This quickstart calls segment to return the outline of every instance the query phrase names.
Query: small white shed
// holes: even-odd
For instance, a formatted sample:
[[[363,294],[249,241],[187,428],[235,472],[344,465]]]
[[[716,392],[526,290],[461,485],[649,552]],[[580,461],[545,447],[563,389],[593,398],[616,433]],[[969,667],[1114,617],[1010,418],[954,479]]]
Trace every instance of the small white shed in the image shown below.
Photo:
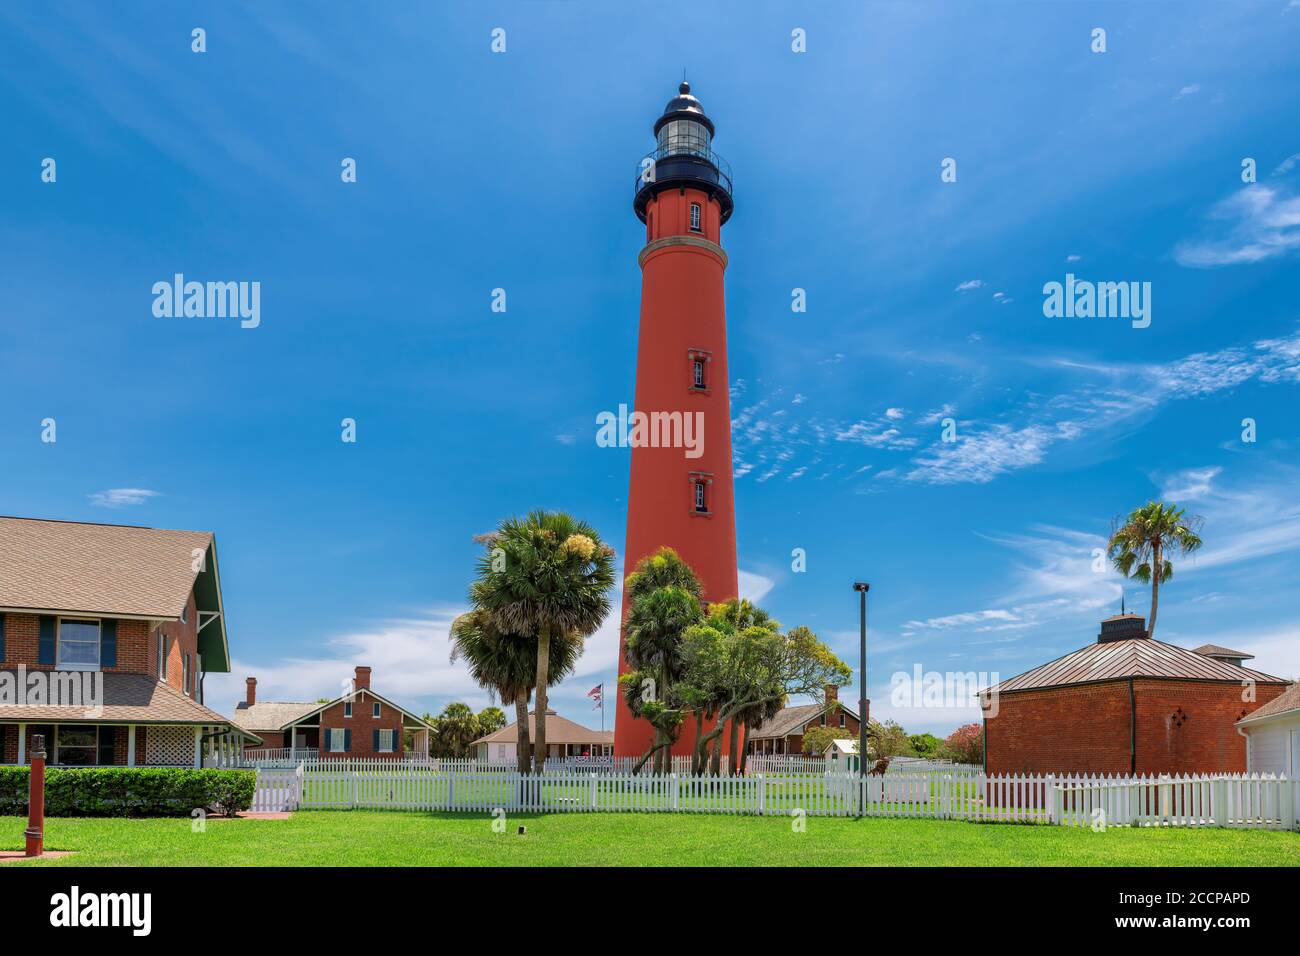
[[[1247,769],[1249,773],[1284,774],[1292,780],[1300,776],[1300,683],[1290,685],[1282,695],[1257,709],[1235,725],[1247,739]]]
[[[857,772],[859,768],[858,755],[858,739],[836,739],[831,741],[824,755],[827,772]]]

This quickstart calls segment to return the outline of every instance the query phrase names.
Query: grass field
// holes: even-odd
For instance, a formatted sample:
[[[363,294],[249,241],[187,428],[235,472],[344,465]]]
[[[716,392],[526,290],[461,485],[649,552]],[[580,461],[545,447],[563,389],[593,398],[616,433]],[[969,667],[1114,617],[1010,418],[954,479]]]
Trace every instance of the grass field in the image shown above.
[[[61,859],[5,866],[195,865],[200,866],[313,865],[499,865],[504,866],[611,865],[760,866],[913,865],[1186,866],[1261,865],[1300,866],[1300,833],[1256,830],[1113,829],[1097,834],[1086,828],[970,823],[940,820],[808,818],[805,833],[793,833],[790,819],[676,814],[571,814],[510,816],[506,833],[493,833],[488,815],[361,811],[298,812],[285,820],[209,819],[205,833],[192,833],[190,819],[48,819],[46,847],[76,852]],[[0,849],[21,849],[25,819],[0,816]],[[527,835],[516,835],[518,824],[527,825]]]

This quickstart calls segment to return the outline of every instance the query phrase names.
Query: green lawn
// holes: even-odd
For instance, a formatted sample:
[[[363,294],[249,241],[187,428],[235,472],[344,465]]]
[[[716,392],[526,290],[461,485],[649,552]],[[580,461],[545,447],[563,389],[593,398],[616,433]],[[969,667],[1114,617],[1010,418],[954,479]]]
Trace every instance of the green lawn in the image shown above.
[[[1159,865],[1163,866],[1300,865],[1300,833],[1217,829],[1114,829],[1098,834],[1088,829],[913,819],[807,818],[805,833],[793,832],[789,818],[675,814],[598,814],[512,815],[506,833],[493,833],[490,816],[358,810],[299,812],[286,820],[208,820],[206,832],[192,833],[190,819],[48,819],[46,847],[77,852],[72,856],[29,865],[411,865],[688,865],[713,866],[810,865]],[[25,819],[0,816],[0,849],[21,849]],[[514,833],[519,823],[528,826],[524,837]]]

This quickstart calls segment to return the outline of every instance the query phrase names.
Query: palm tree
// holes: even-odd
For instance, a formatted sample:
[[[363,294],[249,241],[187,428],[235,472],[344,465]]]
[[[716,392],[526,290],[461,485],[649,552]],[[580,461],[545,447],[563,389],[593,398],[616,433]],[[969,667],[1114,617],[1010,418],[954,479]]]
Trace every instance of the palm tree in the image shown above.
[[[502,633],[495,628],[490,614],[481,609],[457,616],[450,628],[452,662],[464,657],[476,683],[488,690],[490,697],[514,704],[516,715],[518,773],[529,773],[531,768],[531,748],[528,715],[528,706],[537,669],[535,642],[521,635]],[[562,639],[552,642],[549,672],[558,679],[568,675],[576,664],[582,649],[582,641]]]
[[[594,528],[564,513],[538,510],[523,518],[507,518],[495,533],[484,538],[486,550],[479,563],[479,577],[470,588],[473,604],[491,615],[493,625],[500,631],[530,637],[536,644],[535,700],[537,773],[543,771],[546,758],[546,715],[552,643],[561,640],[582,641],[596,631],[610,611],[609,592],[614,582],[613,548],[602,544]]]
[[[1148,625],[1148,635],[1154,638],[1157,616],[1160,584],[1169,581],[1173,575],[1173,566],[1166,556],[1174,550],[1185,556],[1201,548],[1202,541],[1198,534],[1203,519],[1185,516],[1185,511],[1171,504],[1153,501],[1131,512],[1125,519],[1116,519],[1108,544],[1108,554],[1117,570],[1123,575],[1151,585],[1151,606]]]
[[[469,706],[460,702],[453,702],[445,706],[436,723],[438,735],[444,748],[454,758],[461,758],[465,756],[471,743],[481,735],[477,717]]]

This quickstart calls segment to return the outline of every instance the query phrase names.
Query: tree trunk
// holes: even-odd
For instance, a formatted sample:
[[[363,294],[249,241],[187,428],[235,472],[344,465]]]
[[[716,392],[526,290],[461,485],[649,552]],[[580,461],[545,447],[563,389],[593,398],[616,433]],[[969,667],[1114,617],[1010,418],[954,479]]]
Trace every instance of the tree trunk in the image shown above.
[[[729,757],[728,773],[733,776],[737,774],[739,763],[737,751],[739,733],[738,720],[732,720],[730,728],[728,753]]]
[[[720,736],[714,739],[712,751],[710,759],[710,771],[713,776],[719,776],[721,772],[720,764],[722,753],[722,742]]]
[[[549,647],[551,638],[549,625],[543,625],[538,632],[538,655],[536,669],[536,686],[535,691],[536,709],[536,772],[539,774],[543,772],[547,756],[546,733],[547,686],[549,681]]]
[[[531,756],[530,751],[530,738],[528,720],[528,694],[526,689],[521,688],[516,692],[515,699],[516,718],[518,731],[517,736],[518,740],[517,747],[518,772],[522,774],[530,773]]]
[[[747,722],[744,727],[743,739],[741,743],[740,762],[739,773],[743,776],[747,770],[748,741],[750,728]]]
[[[705,745],[703,730],[703,713],[696,712],[696,730],[694,751],[692,757],[692,775],[698,775],[702,773],[705,761],[704,751]]]
[[[1154,638],[1158,608],[1158,600],[1161,566],[1161,551],[1158,541],[1153,547],[1151,586],[1151,604],[1150,619],[1148,623],[1148,637]]]

